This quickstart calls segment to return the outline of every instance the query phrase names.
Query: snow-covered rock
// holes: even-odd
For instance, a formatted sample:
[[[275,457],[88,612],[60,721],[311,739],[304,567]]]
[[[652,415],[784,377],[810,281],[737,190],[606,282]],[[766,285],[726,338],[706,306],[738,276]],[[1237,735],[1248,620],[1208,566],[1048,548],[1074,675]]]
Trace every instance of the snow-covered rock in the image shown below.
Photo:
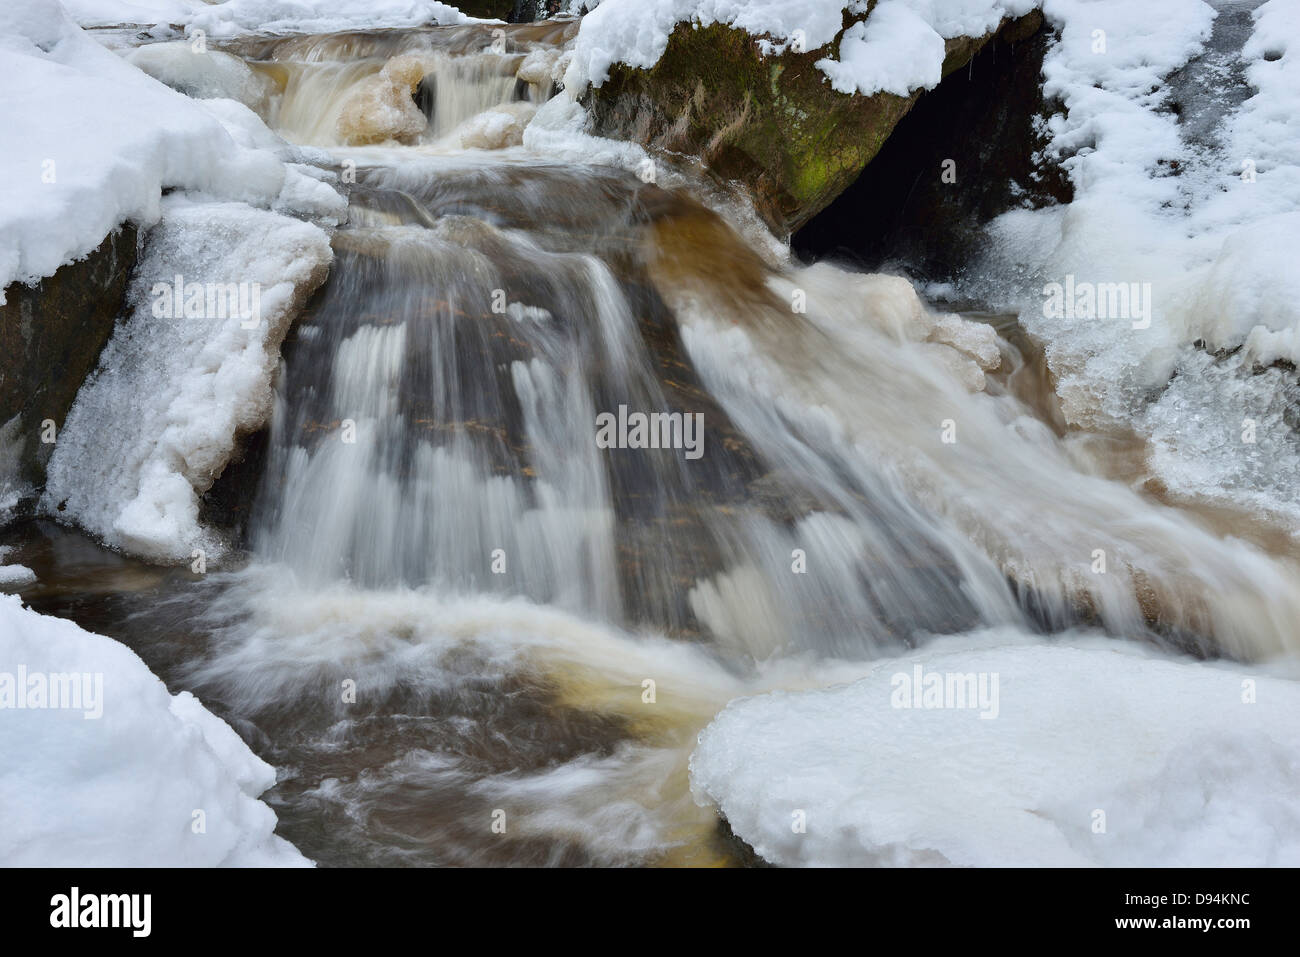
[[[1300,529],[1300,457],[1295,448],[1295,375],[1263,365],[1300,360],[1300,279],[1289,263],[1300,237],[1300,131],[1293,119],[1300,104],[1300,1],[1270,0],[1251,11],[1199,0],[1104,1],[1047,0],[1043,12],[1061,34],[1044,63],[1044,92],[1064,106],[1049,124],[1050,146],[1072,178],[1076,198],[1068,207],[1009,211],[990,226],[994,256],[973,274],[1016,289],[999,291],[1030,332],[1044,343],[1066,419],[1082,428],[1131,428],[1151,440],[1150,467],[1170,497],[1256,514],[1263,520]],[[1068,277],[1076,289],[1145,283],[1143,315],[1111,316],[1087,309],[1064,313],[1044,308],[1045,283],[1064,284]]]
[[[42,508],[50,515],[73,520],[108,544],[157,561],[189,561],[195,549],[214,556],[221,544],[199,525],[199,496],[220,473],[233,452],[237,435],[260,428],[271,412],[273,379],[284,334],[306,296],[322,282],[331,257],[328,235],[318,226],[242,204],[194,203],[183,197],[167,198],[162,222],[148,234],[144,254],[127,295],[132,313],[119,324],[69,414],[49,463]]]
[[[60,266],[90,254],[113,228],[128,221],[147,226],[158,220],[163,189],[191,190],[224,200],[270,205],[284,187],[284,164],[267,152],[237,148],[220,122],[195,102],[163,85],[89,38],[54,0],[10,0],[0,7],[0,72],[6,77],[0,97],[0,123],[6,131],[6,148],[0,152],[0,298],[11,281],[29,282],[53,274]]]
[[[1069,637],[1046,644],[1028,637],[997,647],[1002,638],[961,636],[902,657],[878,662],[868,676],[851,684],[807,692],[776,692],[732,701],[702,733],[690,765],[697,802],[716,805],[734,830],[766,859],[782,865],[1135,866],[1296,866],[1300,858],[1300,748],[1288,730],[1300,724],[1300,682],[1244,668],[1153,657],[1130,643]],[[954,679],[952,697],[927,690],[934,679],[947,689],[950,677],[966,677],[967,707],[960,707]]]
[[[35,582],[37,577],[33,571],[25,566],[5,563],[5,558],[10,549],[5,547],[0,547],[0,591],[20,589]]]
[[[253,754],[229,726],[211,714],[188,691],[173,696],[134,653],[116,641],[84,631],[71,622],[35,614],[12,596],[0,596],[0,795],[0,865],[11,866],[303,866],[311,864],[292,845],[275,835],[276,815],[256,797],[275,783],[275,771]],[[53,691],[64,677],[65,696]]]

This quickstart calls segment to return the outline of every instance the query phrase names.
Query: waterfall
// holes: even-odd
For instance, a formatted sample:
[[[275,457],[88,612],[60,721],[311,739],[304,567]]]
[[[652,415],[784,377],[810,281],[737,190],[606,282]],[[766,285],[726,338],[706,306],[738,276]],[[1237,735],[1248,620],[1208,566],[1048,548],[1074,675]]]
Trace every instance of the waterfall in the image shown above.
[[[266,118],[287,140],[316,149],[347,176],[349,217],[334,235],[332,274],[286,340],[264,460],[247,528],[248,566],[213,578],[199,613],[204,651],[178,667],[185,683],[248,727],[285,776],[269,799],[304,853],[332,863],[733,862],[740,853],[689,794],[686,763],[698,732],[732,699],[762,691],[820,687],[871,673],[875,661],[935,642],[1043,644],[1070,633],[1143,644],[1154,654],[1262,662],[1297,651],[1300,587],[1294,551],[1222,534],[1208,514],[1164,504],[1105,470],[1097,446],[1120,438],[1069,432],[1051,412],[1046,371],[1007,317],[938,313],[904,279],[789,263],[752,239],[752,220],[683,162],[653,180],[613,166],[574,162],[583,134],[553,155],[520,145],[529,120],[572,94],[559,88],[569,26],[539,23],[496,35],[486,26],[247,41],[237,51],[276,88]],[[653,423],[702,422],[697,456],[667,424],[652,443],[626,428],[633,415]],[[488,819],[500,809],[512,823],[509,848],[489,841]],[[597,440],[602,415],[626,431],[612,447]]]

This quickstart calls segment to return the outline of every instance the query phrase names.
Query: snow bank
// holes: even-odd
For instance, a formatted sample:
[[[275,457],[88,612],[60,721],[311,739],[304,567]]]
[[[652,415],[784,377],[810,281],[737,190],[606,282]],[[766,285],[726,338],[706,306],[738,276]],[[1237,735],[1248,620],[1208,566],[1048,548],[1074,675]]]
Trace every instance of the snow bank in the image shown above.
[[[131,24],[148,26],[167,24],[202,30],[210,36],[228,36],[246,33],[325,33],[352,30],[473,22],[452,5],[431,0],[227,0],[209,3],[204,0],[62,0],[64,6],[78,23],[87,27]]]
[[[781,52],[790,47],[812,51],[829,44],[842,29],[844,13],[860,17],[868,6],[860,0],[626,0],[605,0],[584,19],[575,42],[573,62],[564,83],[577,89],[589,83],[600,87],[615,62],[639,68],[651,68],[662,55],[674,26],[687,21],[704,27],[718,22],[760,37],[764,53]],[[873,93],[882,90],[905,94],[919,87],[932,87],[938,83],[944,54],[943,40],[959,36],[982,36],[995,28],[1004,16],[1021,16],[1038,6],[1037,0],[881,0],[867,17],[852,24],[841,39],[838,60],[828,56],[815,64],[841,92]]]
[[[1046,644],[1030,640],[990,648],[991,635],[972,650],[966,635],[901,658],[879,662],[869,676],[849,685],[809,692],[777,692],[734,701],[702,732],[690,765],[696,801],[715,804],[737,833],[769,861],[786,865],[1131,866],[1296,865],[1300,860],[1300,747],[1288,731],[1300,723],[1300,683],[1230,667],[1151,657],[1126,643],[1079,638]],[[912,696],[918,667],[923,688],[929,675],[984,674],[996,708],[894,707]],[[797,832],[801,811],[807,828]]]
[[[283,163],[262,152],[237,149],[220,122],[192,101],[162,85],[88,38],[53,0],[9,0],[0,9],[0,70],[6,78],[0,102],[0,123],[7,132],[5,148],[0,155],[0,293],[12,281],[32,282],[93,251],[113,228],[128,220],[145,225],[157,221],[163,188],[194,190],[223,199],[267,205],[281,192],[285,175]]]
[[[76,22],[85,27],[129,25],[181,24],[197,11],[207,6],[205,0],[60,0],[62,5]]]
[[[454,24],[473,21],[453,6],[433,0],[226,0],[200,9],[186,21],[187,31],[203,30],[210,36],[227,36],[254,32],[277,33],[326,33],[353,30]]]
[[[199,496],[219,474],[233,451],[237,434],[259,428],[269,416],[280,343],[307,292],[320,283],[331,258],[328,235],[317,226],[241,204],[192,203],[183,197],[167,198],[162,222],[147,235],[144,254],[127,293],[132,313],[116,327],[95,371],[78,393],[49,462],[41,508],[52,516],[72,519],[110,545],[159,561],[189,561],[196,548],[212,556],[221,545],[198,524]]]
[[[252,753],[231,728],[211,714],[188,692],[173,696],[132,651],[113,640],[84,631],[71,622],[38,615],[12,596],[0,596],[0,703],[0,818],[0,865],[9,866],[305,866],[310,864],[292,845],[275,835],[276,815],[256,797],[275,783],[275,771]],[[28,689],[54,675],[73,675],[88,693],[75,708],[31,707],[37,700],[29,695],[20,709],[3,696],[22,670]]]
[[[1062,34],[1044,62],[1045,91],[1066,107],[1049,125],[1050,145],[1073,179],[1077,198],[1066,208],[1007,213],[991,226],[995,252],[983,273],[1029,277],[1003,300],[1021,309],[1022,323],[1045,343],[1067,419],[1085,428],[1131,427],[1152,439],[1151,466],[1172,496],[1255,511],[1268,520],[1300,528],[1300,460],[1287,419],[1295,380],[1276,369],[1257,374],[1265,363],[1300,360],[1300,276],[1290,263],[1300,238],[1300,74],[1300,1],[1269,0],[1246,19],[1231,5],[1188,0],[1158,0],[1137,6],[1124,0],[1049,0],[1043,9]],[[1146,316],[1049,315],[1044,308],[1044,283],[1064,283],[1068,276],[1078,285],[1149,283]]]

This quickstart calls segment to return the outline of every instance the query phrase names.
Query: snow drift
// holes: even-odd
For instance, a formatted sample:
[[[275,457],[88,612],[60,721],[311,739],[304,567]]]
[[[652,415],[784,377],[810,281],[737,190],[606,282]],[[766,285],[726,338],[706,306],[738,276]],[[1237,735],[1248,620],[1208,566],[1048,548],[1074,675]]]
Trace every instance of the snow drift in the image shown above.
[[[305,866],[311,863],[275,833],[276,815],[256,797],[275,783],[275,770],[255,756],[228,725],[212,715],[187,691],[173,697],[132,651],[117,642],[23,608],[17,597],[0,596],[0,751],[6,756],[0,771],[0,866]],[[19,708],[11,697],[27,690],[5,685],[21,669],[33,684],[50,675],[85,675],[102,677],[98,718],[90,708],[33,707],[30,694]]]

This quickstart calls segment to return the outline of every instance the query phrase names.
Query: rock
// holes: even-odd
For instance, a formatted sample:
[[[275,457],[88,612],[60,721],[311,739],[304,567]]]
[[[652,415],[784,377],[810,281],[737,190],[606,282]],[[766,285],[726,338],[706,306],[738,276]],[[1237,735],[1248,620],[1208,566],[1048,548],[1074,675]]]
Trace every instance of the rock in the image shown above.
[[[33,287],[15,283],[5,289],[6,303],[0,307],[0,428],[9,446],[9,470],[0,467],[0,492],[6,483],[38,488],[53,445],[41,441],[42,423],[48,420],[59,430],[85,377],[90,373],[113,329],[137,255],[137,231],[128,225],[109,235],[85,260],[65,265]]]
[[[898,262],[927,279],[952,280],[977,256],[983,235],[980,227],[998,215],[1016,207],[1038,207],[1071,201],[1073,192],[1067,175],[1046,153],[1046,119],[1061,107],[1044,99],[1041,83],[1042,61],[1053,31],[1045,25],[1027,38],[1007,29],[985,45],[967,66],[949,76],[937,88],[922,95],[857,180],[791,238],[793,250],[806,261],[829,256],[848,259],[864,269],[877,269]]]
[[[721,181],[739,180],[748,186],[759,213],[778,236],[786,237],[825,207],[857,178],[922,92],[904,96],[881,92],[870,96],[839,94],[814,64],[838,47],[838,38],[818,50],[762,57],[754,35],[719,24],[702,27],[678,23],[659,62],[647,71],[616,63],[605,82],[583,94],[594,134],[637,142],[648,147],[700,157],[709,173]],[[979,37],[961,37],[947,40],[943,76],[965,66],[992,37],[1029,36],[1043,24],[1041,13],[1034,12],[1016,20],[1004,20],[993,33]]]
[[[530,22],[536,18],[536,3],[532,0],[455,0],[450,4],[468,16],[483,19],[494,19],[510,22]]]

